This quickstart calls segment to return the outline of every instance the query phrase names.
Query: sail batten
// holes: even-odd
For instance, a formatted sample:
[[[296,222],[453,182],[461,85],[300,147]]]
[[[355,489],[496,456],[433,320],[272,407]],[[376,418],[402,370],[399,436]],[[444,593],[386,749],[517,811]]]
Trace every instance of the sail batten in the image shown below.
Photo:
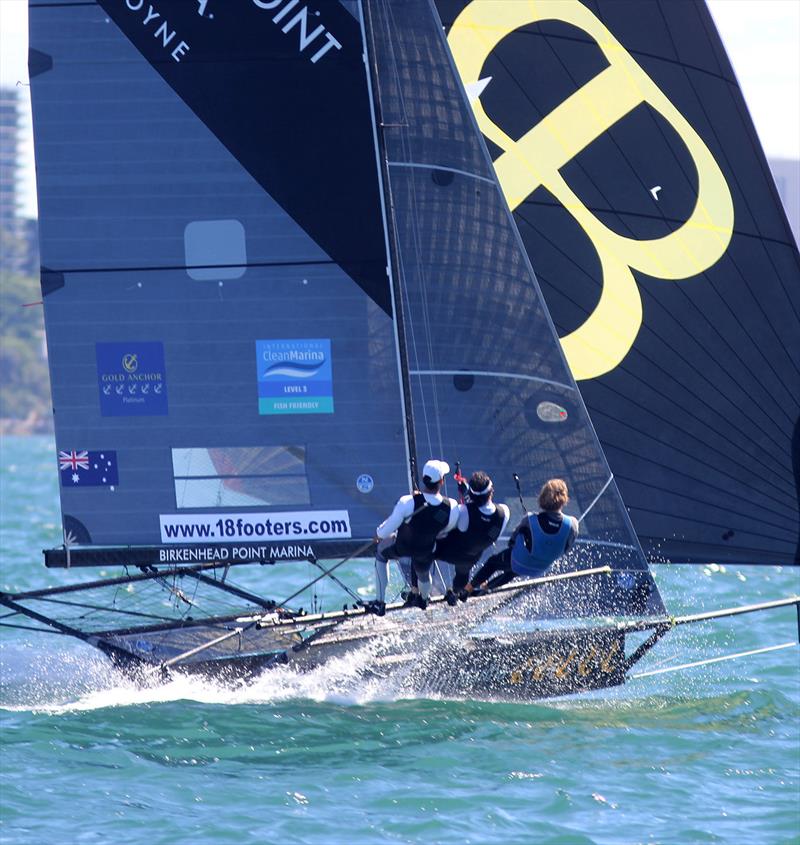
[[[387,161],[388,167],[401,167],[425,169],[433,172],[450,173],[467,177],[479,180],[493,186],[495,183],[493,179],[477,173],[472,173],[452,167],[431,163]]]
[[[478,376],[502,379],[519,379],[538,382],[542,384],[548,384],[566,390],[571,391],[576,389],[573,385],[525,374],[505,372],[484,371],[476,370],[459,369],[457,370],[411,370],[411,375],[422,376],[436,376],[440,375],[459,376]]]

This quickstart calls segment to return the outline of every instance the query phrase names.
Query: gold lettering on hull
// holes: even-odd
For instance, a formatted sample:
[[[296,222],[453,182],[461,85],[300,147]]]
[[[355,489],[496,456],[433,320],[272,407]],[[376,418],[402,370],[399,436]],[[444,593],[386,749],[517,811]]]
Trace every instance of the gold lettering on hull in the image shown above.
[[[612,645],[608,652],[601,662],[600,667],[601,671],[608,674],[614,671],[614,659],[619,651],[620,645],[618,641],[615,641]]]
[[[590,672],[591,662],[597,654],[597,647],[593,644],[588,655],[584,659],[580,661],[577,668],[578,674],[585,678]]]
[[[621,652],[621,642],[615,639],[606,650],[600,651],[595,643],[592,643],[587,652],[582,656],[580,646],[569,645],[567,649],[551,651],[537,658],[529,657],[521,664],[511,670],[507,676],[510,684],[517,686],[529,681],[539,682],[548,676],[561,680],[570,676],[585,678],[600,671],[604,674],[612,674],[617,671]]]
[[[504,151],[494,163],[498,179],[512,212],[540,186],[548,190],[576,220],[596,248],[603,274],[602,292],[596,308],[580,327],[560,340],[575,380],[594,378],[615,369],[632,347],[642,323],[642,302],[632,269],[663,280],[685,279],[703,273],[724,255],[733,232],[734,211],[730,192],[724,176],[707,146],[679,111],[600,20],[578,0],[474,0],[462,10],[447,37],[464,86],[478,84],[486,61],[499,42],[517,29],[544,20],[558,20],[582,30],[596,42],[610,65],[539,121],[516,142],[489,118],[477,97],[471,104],[482,133]],[[660,238],[643,240],[622,236],[609,229],[585,206],[563,178],[559,169],[636,107],[645,103],[659,113],[681,137],[697,169],[697,201],[691,216],[678,229]]]

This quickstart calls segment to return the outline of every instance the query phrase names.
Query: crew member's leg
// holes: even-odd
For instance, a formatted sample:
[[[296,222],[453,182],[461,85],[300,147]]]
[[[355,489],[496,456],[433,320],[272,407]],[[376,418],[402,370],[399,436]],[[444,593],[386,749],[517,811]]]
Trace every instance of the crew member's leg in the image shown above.
[[[375,562],[376,582],[376,598],[373,602],[369,602],[364,606],[368,611],[382,616],[385,612],[385,596],[389,578],[389,561],[396,553],[394,542],[395,537],[393,535],[380,541],[376,550]]]
[[[464,564],[460,563],[455,565],[455,575],[453,581],[452,589],[456,593],[460,592],[465,586],[469,579],[469,576],[472,566],[471,564]]]
[[[398,567],[405,582],[405,590],[416,586],[416,579],[411,564],[410,558],[406,557],[397,560]]]
[[[493,587],[512,580],[514,575],[511,565],[511,550],[507,548],[501,552],[491,556],[469,581],[458,596],[464,601],[468,596],[477,587],[485,588],[487,580],[497,573],[502,573],[490,582]]]
[[[418,606],[424,609],[427,605],[428,600],[430,596],[432,582],[431,575],[432,560],[427,561],[415,559],[412,564],[417,577],[420,600],[419,599]]]

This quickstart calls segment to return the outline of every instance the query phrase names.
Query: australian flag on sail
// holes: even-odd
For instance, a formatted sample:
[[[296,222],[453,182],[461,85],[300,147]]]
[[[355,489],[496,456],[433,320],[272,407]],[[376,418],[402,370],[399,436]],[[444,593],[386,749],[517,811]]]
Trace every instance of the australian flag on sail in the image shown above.
[[[118,484],[117,456],[115,451],[106,450],[102,451],[59,451],[58,458],[62,487],[111,486]]]

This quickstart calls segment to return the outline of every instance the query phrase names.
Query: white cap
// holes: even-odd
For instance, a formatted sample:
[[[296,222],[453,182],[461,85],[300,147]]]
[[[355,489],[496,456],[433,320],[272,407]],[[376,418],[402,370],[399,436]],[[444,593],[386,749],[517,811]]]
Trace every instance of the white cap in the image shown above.
[[[422,474],[423,479],[428,478],[433,483],[440,481],[450,472],[450,467],[446,462],[432,459],[425,463]]]

